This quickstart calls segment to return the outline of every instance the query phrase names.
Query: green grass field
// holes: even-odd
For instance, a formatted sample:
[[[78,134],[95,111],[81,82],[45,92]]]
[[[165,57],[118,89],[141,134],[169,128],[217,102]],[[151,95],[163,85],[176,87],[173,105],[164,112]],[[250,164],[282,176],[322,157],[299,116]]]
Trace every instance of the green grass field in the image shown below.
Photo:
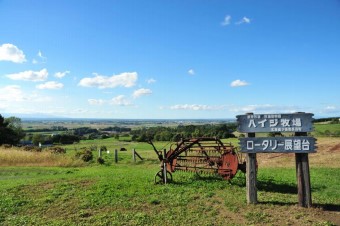
[[[153,185],[153,175],[159,168],[150,161],[137,164],[118,164],[110,166],[97,166],[77,168],[59,168],[13,167],[1,168],[0,179],[0,225],[162,225],[220,225],[267,224],[280,225],[284,224],[297,225],[331,225],[331,222],[322,218],[322,208],[340,207],[340,192],[338,182],[340,172],[336,169],[312,169],[313,200],[316,208],[308,209],[295,207],[297,200],[294,169],[282,169],[268,168],[260,169],[258,175],[259,205],[246,205],[245,184],[243,175],[239,175],[230,183],[226,182],[215,176],[205,176],[201,178],[189,173],[174,173],[174,183],[166,185]]]
[[[149,144],[123,141],[111,139],[82,141],[78,144],[64,146],[68,152],[59,160],[66,159],[75,161],[74,156],[76,151],[83,147],[106,145],[110,153],[101,153],[106,163],[99,165],[96,161],[99,152],[94,151],[94,160],[80,167],[73,167],[69,164],[62,167],[38,167],[33,165],[0,167],[0,225],[335,225],[339,224],[340,196],[340,167],[321,167],[313,162],[311,166],[311,176],[313,208],[303,208],[297,207],[297,194],[295,168],[291,167],[278,167],[269,164],[263,165],[259,164],[258,179],[258,195],[259,205],[246,205],[246,198],[245,177],[241,172],[229,183],[214,175],[204,175],[200,177],[195,174],[186,172],[173,172],[174,183],[164,185],[154,185],[154,175],[160,170],[159,163]],[[135,149],[146,160],[133,162],[131,149]],[[113,150],[125,147],[128,151],[119,151],[119,162],[114,164]],[[154,144],[158,149],[169,148],[169,142],[158,142]],[[237,144],[238,139],[232,139],[223,141]],[[5,151],[0,148],[0,159]],[[334,144],[339,143],[335,138],[331,140]],[[26,154],[19,151],[15,155]],[[46,159],[51,159],[50,155],[46,155]],[[42,156],[40,161],[45,161]]]
[[[316,136],[336,136],[340,137],[340,124],[314,124],[314,130],[316,130],[312,133]]]

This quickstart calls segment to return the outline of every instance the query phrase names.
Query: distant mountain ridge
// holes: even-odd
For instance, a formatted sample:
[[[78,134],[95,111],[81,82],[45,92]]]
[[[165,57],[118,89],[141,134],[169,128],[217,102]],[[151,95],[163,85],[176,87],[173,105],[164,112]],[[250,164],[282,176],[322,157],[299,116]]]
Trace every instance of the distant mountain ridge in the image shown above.
[[[15,117],[23,119],[51,119],[55,118],[62,119],[66,119],[67,117],[53,115],[40,113],[29,114],[21,113],[0,113],[2,116],[6,118],[14,116]]]

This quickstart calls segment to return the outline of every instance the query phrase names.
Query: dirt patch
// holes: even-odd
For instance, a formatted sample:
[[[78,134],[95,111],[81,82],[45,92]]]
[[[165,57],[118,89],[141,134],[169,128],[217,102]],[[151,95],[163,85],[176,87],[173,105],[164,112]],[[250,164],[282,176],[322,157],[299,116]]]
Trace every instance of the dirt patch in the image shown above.
[[[340,138],[317,138],[317,149],[316,153],[309,154],[309,161],[311,167],[325,167],[340,168]],[[257,160],[260,167],[295,167],[295,153],[259,153],[257,156]]]
[[[334,146],[329,149],[330,152],[334,152],[339,151],[340,153],[340,143]]]

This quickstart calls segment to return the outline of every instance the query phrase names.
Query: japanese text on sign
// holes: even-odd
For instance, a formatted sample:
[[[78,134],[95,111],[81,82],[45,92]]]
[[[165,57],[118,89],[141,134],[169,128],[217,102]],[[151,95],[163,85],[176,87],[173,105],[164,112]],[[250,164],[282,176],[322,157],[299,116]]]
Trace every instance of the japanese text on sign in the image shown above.
[[[257,114],[241,115],[237,116],[237,120],[239,125],[238,128],[239,132],[308,132],[312,131],[312,114],[300,113],[294,114]]]
[[[241,151],[244,152],[290,152],[303,153],[314,152],[315,148],[315,139],[311,137],[299,137],[277,137],[255,138],[240,138]]]

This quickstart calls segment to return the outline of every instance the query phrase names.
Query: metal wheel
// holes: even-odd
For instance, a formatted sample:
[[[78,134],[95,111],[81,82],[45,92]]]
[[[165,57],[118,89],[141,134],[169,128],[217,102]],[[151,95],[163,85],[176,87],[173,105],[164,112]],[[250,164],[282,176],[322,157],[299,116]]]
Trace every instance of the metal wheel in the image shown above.
[[[164,176],[164,172],[165,171],[161,170],[157,172],[154,178],[154,183],[157,184],[164,184],[164,180],[165,180]],[[172,176],[171,172],[167,171],[167,182],[169,182],[167,183],[172,182]]]

